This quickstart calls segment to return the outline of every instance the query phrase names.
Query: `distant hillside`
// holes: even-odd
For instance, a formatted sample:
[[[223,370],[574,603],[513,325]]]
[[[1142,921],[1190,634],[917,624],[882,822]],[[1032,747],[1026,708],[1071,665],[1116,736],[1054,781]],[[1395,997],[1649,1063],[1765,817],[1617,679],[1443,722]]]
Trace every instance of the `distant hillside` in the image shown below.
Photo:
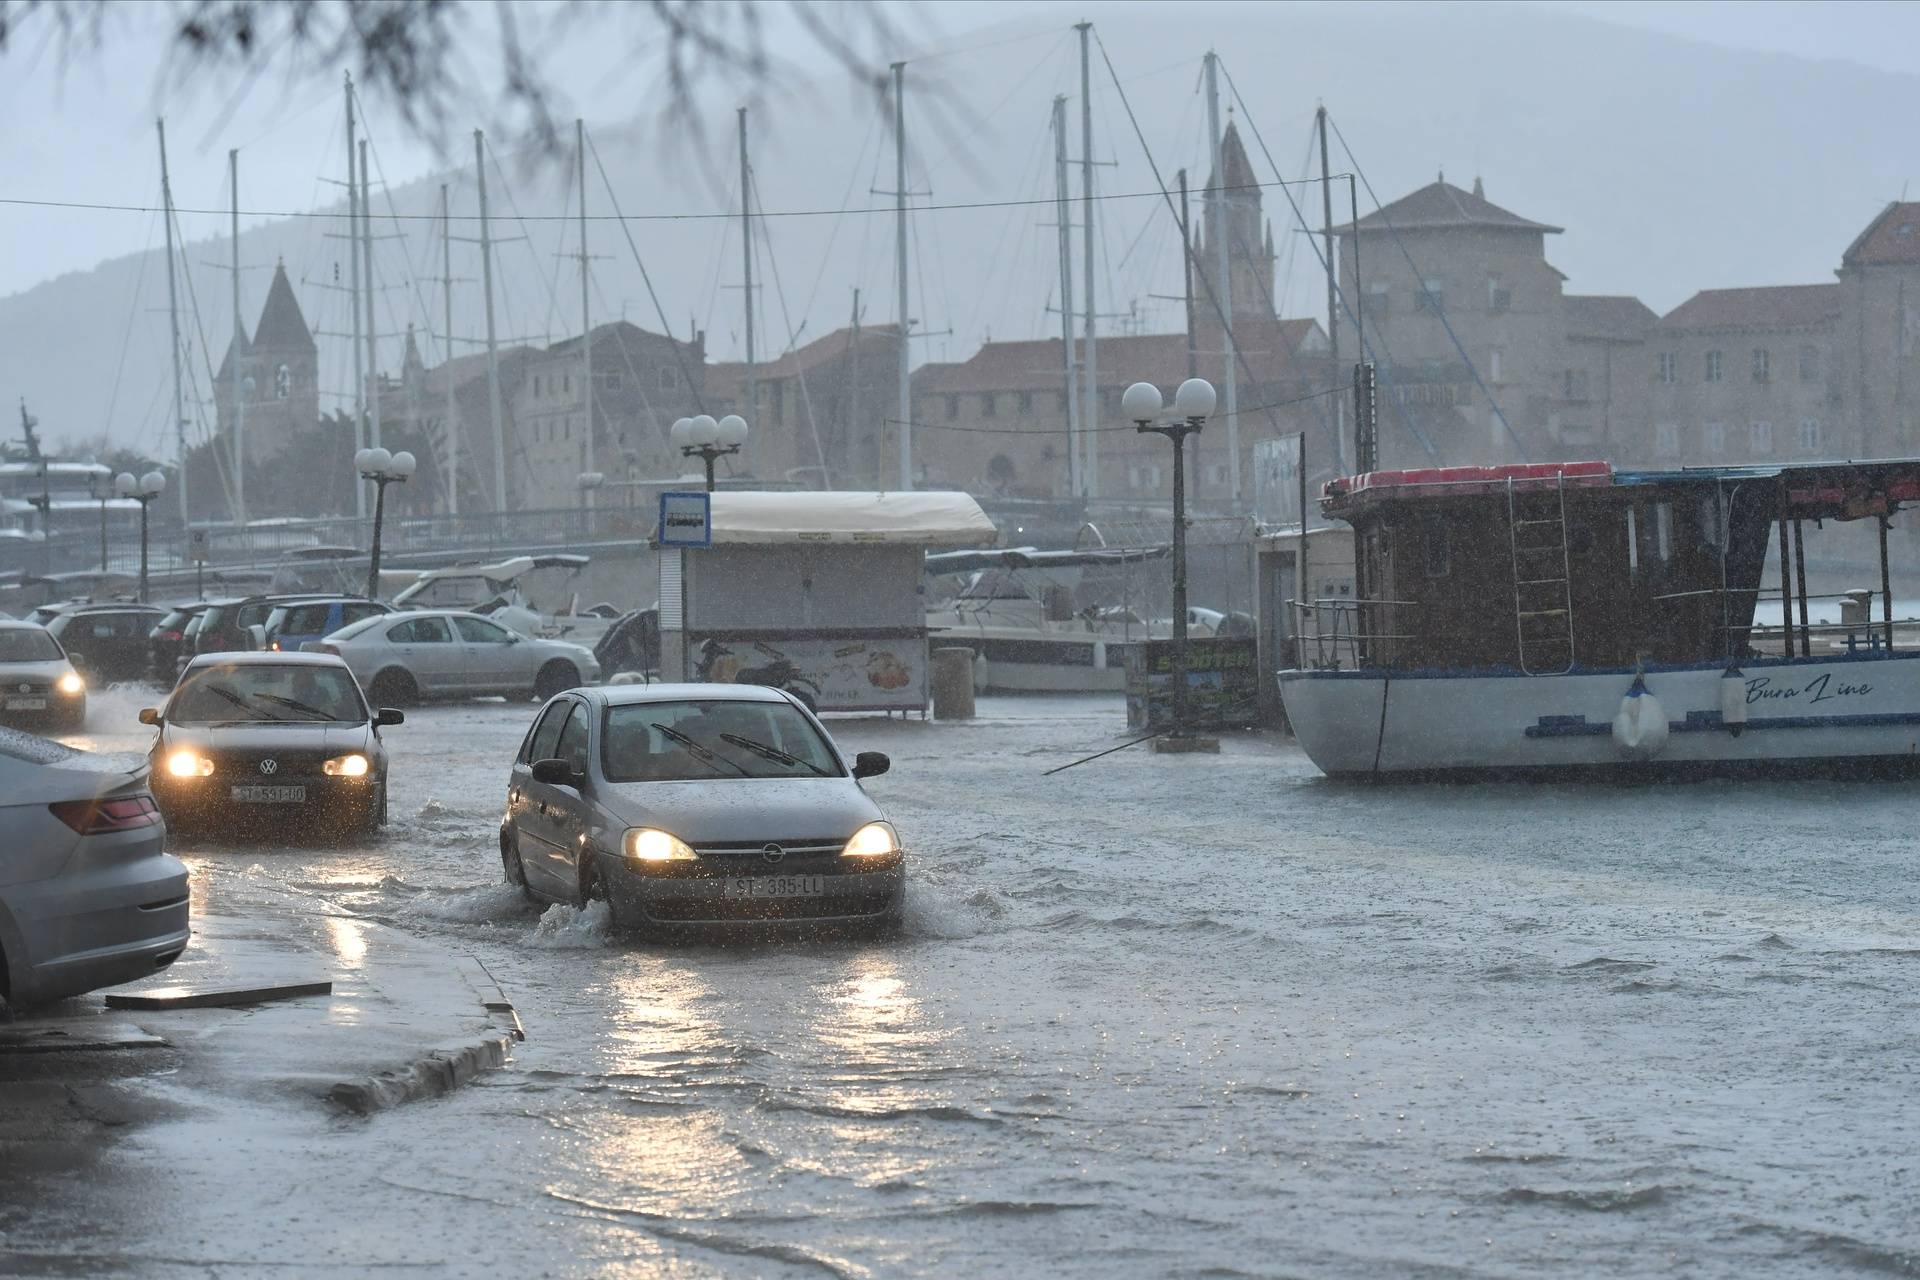
[[[1277,163],[1298,177],[1314,103],[1324,98],[1384,200],[1446,172],[1457,182],[1483,175],[1490,199],[1521,214],[1568,228],[1548,249],[1576,292],[1635,293],[1663,312],[1700,287],[1826,280],[1849,238],[1904,185],[1914,160],[1908,122],[1920,82],[1855,66],[1716,49],[1549,12],[1515,9],[1190,6],[1091,10],[1166,175],[1183,163],[1197,185],[1207,169],[1199,138],[1205,106],[1191,94],[1206,44],[1220,48]],[[121,258],[0,300],[0,395],[26,397],[53,438],[97,434],[148,446],[165,430],[165,277],[154,253],[135,309],[141,257]],[[909,129],[939,205],[1051,196],[1051,145],[1045,134],[1052,93],[1074,89],[1078,70],[1063,27],[910,72]],[[1004,339],[1050,332],[1054,265],[1050,207],[926,212],[915,217],[914,312],[927,329],[955,331],[929,340],[915,358],[959,358],[989,332]],[[784,348],[790,319],[807,338],[845,323],[857,285],[870,323],[892,319],[892,217],[772,218],[773,260],[760,262],[761,351]],[[887,134],[842,85],[756,119],[756,183],[768,210],[885,206],[893,172]],[[711,325],[710,348],[718,358],[739,353],[739,234],[734,220],[629,223],[675,333]],[[273,260],[284,257],[323,349],[323,384],[343,392],[350,378],[344,331],[346,251],[325,220],[297,217],[242,233],[248,319],[256,315]],[[609,103],[593,132],[628,214],[721,208],[733,170],[731,111],[715,111],[705,173],[653,136],[621,128]],[[570,222],[530,223],[530,241],[499,248],[499,333],[543,341],[576,328],[579,302]],[[1171,307],[1148,296],[1176,288],[1178,250],[1153,200],[1104,204],[1102,310],[1139,300],[1149,325],[1172,327]],[[441,313],[438,284],[406,279],[403,261],[427,277],[439,270],[436,178],[393,193],[411,238],[381,243],[381,326],[388,334]],[[592,226],[597,313],[659,327],[626,241],[614,223]],[[1148,191],[1153,181],[1095,54],[1098,152],[1119,162],[1099,177],[1104,191]],[[225,240],[195,242],[186,253],[215,365],[230,331]],[[521,236],[513,211],[557,215],[572,208],[559,175],[490,191],[500,237]],[[481,334],[476,249],[454,245],[458,334]],[[966,120],[936,131],[918,86],[937,76]],[[1318,311],[1303,246],[1285,309]],[[1266,199],[1283,252],[1290,238],[1284,199],[1271,188]],[[473,213],[471,173],[456,174],[455,214]],[[107,418],[130,315],[133,327],[111,422]],[[608,210],[596,176],[588,193],[594,213]],[[397,366],[400,340],[389,338],[381,363]],[[338,157],[314,157],[314,170],[338,171]],[[223,225],[218,218],[192,218],[189,231]],[[219,201],[181,191],[184,206]]]

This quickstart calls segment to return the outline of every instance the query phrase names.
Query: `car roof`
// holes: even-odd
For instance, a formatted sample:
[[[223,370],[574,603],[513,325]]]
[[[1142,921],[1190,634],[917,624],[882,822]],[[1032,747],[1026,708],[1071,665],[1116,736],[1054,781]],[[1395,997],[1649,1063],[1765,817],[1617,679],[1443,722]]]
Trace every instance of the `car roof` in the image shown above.
[[[127,611],[158,612],[163,613],[167,611],[164,607],[133,601],[108,601],[104,602],[90,602],[70,607],[63,612],[80,613],[94,611]]]
[[[0,630],[28,630],[45,632],[45,627],[38,623],[23,619],[8,619],[0,619]]]
[[[781,690],[759,685],[722,683],[656,683],[601,686],[570,691],[610,706],[634,705],[661,702],[696,700],[708,701],[717,700],[772,703],[790,703],[791,699]]]
[[[258,651],[231,651],[198,655],[188,663],[187,670],[219,665],[248,666],[281,666],[346,667],[344,660],[335,655],[321,653]]]

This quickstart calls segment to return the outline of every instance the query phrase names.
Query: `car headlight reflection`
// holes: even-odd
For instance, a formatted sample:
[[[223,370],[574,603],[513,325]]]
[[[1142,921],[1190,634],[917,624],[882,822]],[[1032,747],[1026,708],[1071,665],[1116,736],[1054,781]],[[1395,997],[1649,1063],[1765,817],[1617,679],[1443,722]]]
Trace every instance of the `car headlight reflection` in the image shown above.
[[[370,762],[364,754],[350,753],[345,755],[327,760],[323,765],[323,774],[332,777],[361,778],[369,774]]]
[[[71,696],[81,694],[85,688],[85,683],[81,676],[73,672],[69,672],[59,677],[56,687],[60,693]]]
[[[697,858],[696,852],[683,841],[667,832],[648,828],[628,829],[623,842],[624,852],[632,860],[645,863],[660,863],[674,861],[691,861]]]
[[[849,840],[842,851],[842,856],[861,857],[883,856],[901,852],[896,830],[888,822],[880,821],[867,824],[858,830]]]
[[[194,751],[184,749],[173,752],[166,760],[167,773],[177,778],[190,778],[210,776],[214,771],[214,764],[211,759]]]

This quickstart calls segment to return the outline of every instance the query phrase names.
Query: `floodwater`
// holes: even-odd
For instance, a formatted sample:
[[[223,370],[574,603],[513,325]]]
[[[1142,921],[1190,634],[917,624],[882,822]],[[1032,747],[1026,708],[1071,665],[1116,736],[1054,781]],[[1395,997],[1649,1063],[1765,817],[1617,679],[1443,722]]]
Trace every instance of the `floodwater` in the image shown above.
[[[205,895],[371,916],[483,959],[518,1005],[529,1036],[510,1066],[447,1098],[358,1121],[305,1113],[210,1135],[205,1121],[135,1130],[62,1205],[86,1251],[160,1274],[412,1272],[586,1275],[1896,1275],[1920,1272],[1920,1103],[1915,1102],[1920,904],[1910,784],[1374,787],[1327,783],[1284,741],[1234,738],[1221,756],[1153,756],[1138,747],[1049,778],[1040,772],[1122,738],[1116,702],[988,698],[974,724],[834,721],[843,748],[890,751],[894,771],[870,783],[915,855],[907,934],[896,942],[654,947],[608,937],[602,909],[534,908],[501,884],[495,841],[505,770],[532,708],[493,702],[420,710],[394,731],[393,827],[364,848],[193,852]]]

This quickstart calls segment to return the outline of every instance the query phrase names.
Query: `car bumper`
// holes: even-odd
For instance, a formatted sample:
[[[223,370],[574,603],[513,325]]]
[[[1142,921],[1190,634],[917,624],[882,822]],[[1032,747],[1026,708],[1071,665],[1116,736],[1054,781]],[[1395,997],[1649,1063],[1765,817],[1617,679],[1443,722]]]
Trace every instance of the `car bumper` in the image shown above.
[[[383,781],[376,775],[358,779],[313,775],[238,778],[218,773],[202,778],[174,779],[156,767],[148,784],[168,824],[179,827],[246,828],[291,822],[310,825],[368,822],[377,812]],[[236,799],[235,788],[240,787],[298,787],[303,793],[300,799]]]
[[[731,928],[806,928],[886,925],[899,920],[907,876],[904,856],[871,870],[847,871],[840,867],[802,863],[776,867],[755,863],[717,873],[714,869],[641,871],[624,859],[602,856],[603,878],[616,919],[655,931]],[[729,891],[740,877],[816,877],[820,878],[822,891],[817,896],[745,897]]]
[[[73,695],[54,693],[45,697],[46,707],[39,709],[10,709],[0,703],[0,725],[32,729],[79,723],[84,720],[86,709],[86,697],[84,693]]]
[[[20,1006],[33,1005],[144,978],[168,967],[186,947],[190,935],[188,873],[182,862],[161,852],[161,828],[155,826],[150,849],[108,863],[4,890],[6,914],[10,917],[8,956],[12,1001]]]

